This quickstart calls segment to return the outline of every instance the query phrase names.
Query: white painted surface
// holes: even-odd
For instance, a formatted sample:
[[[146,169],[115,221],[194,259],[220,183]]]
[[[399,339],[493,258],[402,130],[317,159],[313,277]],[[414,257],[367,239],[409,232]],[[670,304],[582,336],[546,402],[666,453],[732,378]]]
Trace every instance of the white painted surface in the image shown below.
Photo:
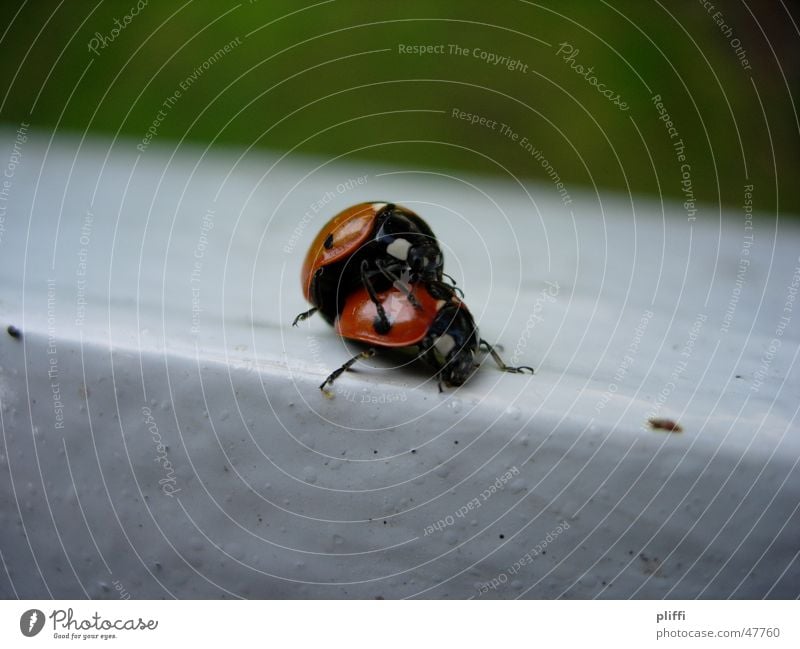
[[[740,296],[736,284],[745,232],[743,214],[702,209],[692,227],[680,205],[571,191],[571,213],[552,186],[399,171],[386,167],[236,153],[151,148],[139,158],[133,144],[33,134],[11,179],[0,247],[0,320],[23,330],[21,341],[4,334],[0,343],[0,485],[0,596],[117,598],[120,587],[133,597],[763,597],[796,597],[800,589],[797,366],[799,313],[792,313],[773,358],[769,357],[798,262],[800,229],[783,217],[758,212]],[[394,356],[369,362],[339,379],[336,399],[324,399],[316,386],[352,353],[319,317],[292,330],[292,317],[305,308],[297,278],[305,248],[327,217],[353,202],[389,199],[423,214],[443,243],[447,271],[457,279],[486,339],[504,344],[506,361],[536,366],[535,377],[500,374],[490,360],[466,386],[440,394],[426,369]],[[662,394],[660,415],[680,422],[682,434],[655,432],[643,426]],[[367,184],[341,193],[336,185],[365,174]],[[310,208],[330,191],[337,195],[317,215]],[[0,162],[7,160],[14,134],[4,133]],[[53,404],[54,388],[63,404],[63,428]],[[530,561],[522,557],[542,543],[547,550]]]

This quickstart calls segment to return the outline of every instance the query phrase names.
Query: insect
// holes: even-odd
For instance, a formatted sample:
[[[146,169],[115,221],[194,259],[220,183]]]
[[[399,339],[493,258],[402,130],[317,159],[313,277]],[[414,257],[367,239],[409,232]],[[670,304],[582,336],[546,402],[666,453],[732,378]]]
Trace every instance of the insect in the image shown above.
[[[308,251],[301,272],[301,282],[305,297],[314,307],[298,315],[292,324],[303,321],[318,311],[329,324],[333,324],[351,292],[357,289],[365,290],[376,311],[373,327],[377,333],[387,333],[392,325],[377,294],[393,286],[404,292],[415,308],[420,308],[413,293],[417,284],[443,284],[443,257],[434,233],[423,219],[407,208],[387,202],[355,204],[334,216],[319,232]]]
[[[377,294],[378,301],[391,325],[389,333],[380,333],[372,326],[379,309],[365,288],[354,290],[347,298],[345,304],[334,325],[338,334],[346,338],[368,344],[369,348],[356,355],[328,376],[319,388],[328,396],[332,396],[327,388],[356,362],[374,356],[379,348],[394,348],[417,347],[420,355],[436,370],[440,393],[443,385],[460,386],[467,380],[478,366],[476,356],[479,350],[487,351],[503,371],[515,373],[534,372],[530,366],[511,367],[505,364],[493,346],[481,339],[473,317],[464,303],[447,287],[419,285],[415,291],[417,303],[413,304],[404,290],[393,287]]]

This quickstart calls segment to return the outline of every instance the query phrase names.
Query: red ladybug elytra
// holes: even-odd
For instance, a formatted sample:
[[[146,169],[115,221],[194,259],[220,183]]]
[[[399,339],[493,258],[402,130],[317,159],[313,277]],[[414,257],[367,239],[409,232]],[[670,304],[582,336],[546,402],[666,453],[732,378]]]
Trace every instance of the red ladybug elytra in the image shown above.
[[[416,304],[410,301],[407,292],[394,287],[377,294],[377,299],[391,325],[390,331],[383,334],[376,331],[373,325],[379,309],[366,289],[358,289],[350,293],[335,323],[336,332],[346,338],[369,344],[370,348],[356,355],[328,376],[319,388],[330,397],[326,388],[357,361],[373,356],[378,348],[418,347],[420,355],[436,370],[441,392],[443,383],[449,386],[461,386],[477,367],[475,357],[479,349],[489,352],[502,371],[515,373],[534,372],[533,368],[526,366],[512,367],[505,364],[492,346],[480,337],[474,319],[464,303],[449,288],[421,286],[415,287]]]
[[[424,220],[408,208],[386,202],[373,202],[354,205],[342,211],[325,224],[317,235],[308,251],[302,267],[301,282],[304,295],[314,308],[296,316],[294,325],[318,311],[329,324],[333,324],[349,295],[356,289],[364,289],[376,308],[374,327],[376,332],[387,333],[391,325],[376,294],[393,286],[406,291],[414,304],[413,286],[419,283],[441,285],[443,276],[443,257],[434,233]]]

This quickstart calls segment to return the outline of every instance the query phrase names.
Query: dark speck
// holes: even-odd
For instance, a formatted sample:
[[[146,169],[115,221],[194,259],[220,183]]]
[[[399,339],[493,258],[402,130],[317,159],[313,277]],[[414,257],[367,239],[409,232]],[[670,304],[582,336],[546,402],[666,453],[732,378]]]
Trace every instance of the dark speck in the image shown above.
[[[683,431],[682,427],[676,422],[672,420],[664,418],[652,418],[647,421],[654,430],[662,430],[670,432],[679,433]]]
[[[505,538],[504,534],[500,534],[499,537],[500,539],[504,539]]]
[[[387,523],[386,519],[385,521],[384,519],[383,524],[386,525]]]
[[[411,452],[412,454],[416,454],[417,450],[416,452],[416,449],[412,449]]]
[[[9,325],[7,328],[7,332],[11,337],[16,339],[20,339],[22,335],[21,331],[16,327],[13,325]]]
[[[333,235],[329,234],[327,238],[325,240],[323,244],[325,248],[325,249],[329,249],[333,247]]]
[[[735,375],[736,380],[737,379],[741,379],[742,378],[741,375],[737,375],[739,374]]]
[[[379,452],[376,450],[374,450],[373,453],[376,454]]]
[[[454,444],[457,445],[459,443],[458,440],[454,440]]]

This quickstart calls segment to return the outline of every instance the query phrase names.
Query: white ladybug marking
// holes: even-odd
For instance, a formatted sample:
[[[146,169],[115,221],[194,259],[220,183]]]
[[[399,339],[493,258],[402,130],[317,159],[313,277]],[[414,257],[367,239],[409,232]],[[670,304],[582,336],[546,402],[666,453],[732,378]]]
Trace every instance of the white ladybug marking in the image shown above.
[[[400,260],[407,260],[409,249],[411,245],[408,240],[401,238],[397,238],[392,243],[387,246],[387,252],[392,256]]]
[[[452,336],[448,334],[444,334],[436,339],[434,346],[436,350],[442,357],[446,358],[451,350],[455,347],[455,342]]]

